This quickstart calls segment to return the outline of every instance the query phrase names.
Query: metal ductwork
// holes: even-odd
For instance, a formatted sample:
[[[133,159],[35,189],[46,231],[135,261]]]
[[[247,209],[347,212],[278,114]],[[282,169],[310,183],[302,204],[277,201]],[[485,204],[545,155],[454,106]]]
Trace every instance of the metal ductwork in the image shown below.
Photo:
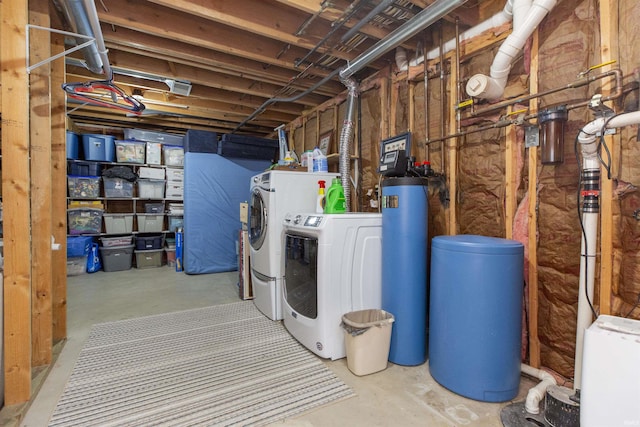
[[[469,0],[439,0],[424,9],[403,25],[381,40],[368,50],[357,57],[345,67],[340,70],[339,75],[341,80],[348,90],[348,101],[339,144],[339,164],[341,179],[344,189],[346,205],[348,210],[350,209],[350,196],[351,190],[350,181],[350,145],[353,134],[353,121],[355,102],[357,95],[357,85],[351,77],[369,64],[426,28],[468,1]]]
[[[81,35],[94,38],[96,42],[80,50],[85,58],[84,66],[93,73],[106,75],[107,79],[111,79],[111,71],[98,19],[97,11],[93,0],[57,0],[56,2],[60,7],[66,19],[74,32]],[[76,38],[76,42],[79,44],[87,40]]]

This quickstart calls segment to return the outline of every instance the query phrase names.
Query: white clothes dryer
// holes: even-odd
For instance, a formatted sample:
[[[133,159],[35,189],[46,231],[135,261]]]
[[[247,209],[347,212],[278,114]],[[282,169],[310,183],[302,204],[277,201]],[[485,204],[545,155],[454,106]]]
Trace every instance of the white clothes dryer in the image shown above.
[[[314,173],[278,170],[264,172],[251,178],[251,196],[249,204],[249,231],[251,276],[255,306],[264,314],[272,320],[282,320],[281,300],[282,296],[281,284],[284,273],[284,262],[282,257],[283,231],[283,219],[287,212],[313,211],[317,202],[319,180],[325,180],[327,189],[333,178],[340,175],[336,173]]]
[[[345,357],[344,337],[341,326],[342,316],[348,312],[366,309],[381,309],[381,299],[382,213],[294,214],[286,214],[284,223],[285,247],[284,251],[285,267],[283,290],[283,313],[285,327],[300,343],[319,356],[325,358],[337,359]]]

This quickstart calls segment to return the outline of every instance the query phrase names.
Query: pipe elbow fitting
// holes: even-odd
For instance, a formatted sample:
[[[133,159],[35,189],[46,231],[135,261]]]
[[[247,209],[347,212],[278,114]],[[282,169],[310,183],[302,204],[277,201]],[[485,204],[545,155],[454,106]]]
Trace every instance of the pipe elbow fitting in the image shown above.
[[[497,99],[501,97],[504,92],[504,85],[500,84],[500,80],[482,74],[476,74],[469,79],[466,86],[466,91],[469,96],[485,99]]]
[[[397,47],[396,50],[395,55],[395,59],[396,65],[399,71],[403,71],[407,69],[408,65],[407,54],[405,49],[401,47]]]
[[[543,392],[540,390],[536,387],[530,389],[527,395],[525,402],[525,409],[528,413],[533,414],[539,414],[540,410],[539,406],[541,401],[543,397]]]

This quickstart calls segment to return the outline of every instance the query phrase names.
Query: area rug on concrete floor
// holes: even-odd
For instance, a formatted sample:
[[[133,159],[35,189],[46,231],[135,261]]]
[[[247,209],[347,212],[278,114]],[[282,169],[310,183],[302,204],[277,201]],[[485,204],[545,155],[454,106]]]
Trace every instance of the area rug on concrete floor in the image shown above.
[[[353,391],[339,379],[314,355],[292,338],[282,325],[263,316],[250,301],[95,325],[80,354],[69,380],[50,421],[50,426],[214,426],[230,426],[263,425],[290,417],[315,407],[352,396]]]

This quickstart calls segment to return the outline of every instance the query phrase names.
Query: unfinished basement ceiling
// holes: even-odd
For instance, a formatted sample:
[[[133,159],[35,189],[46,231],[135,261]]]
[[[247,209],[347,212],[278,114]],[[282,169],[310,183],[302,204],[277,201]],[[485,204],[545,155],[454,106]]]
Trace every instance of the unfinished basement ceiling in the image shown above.
[[[433,0],[215,0],[96,0],[96,6],[116,85],[130,95],[141,95],[146,108],[140,116],[117,110],[69,102],[67,111],[74,124],[82,129],[134,127],[177,132],[193,129],[204,129],[218,132],[269,135],[275,127],[288,122],[345,90],[337,76],[295,102],[278,102],[270,105],[252,120],[246,121],[267,99],[293,97],[341,68],[435,1]],[[442,32],[452,35],[457,18],[461,31],[476,24],[480,18],[501,8],[504,3],[469,1],[442,20]],[[437,46],[441,25],[434,25],[403,45],[411,55]],[[67,82],[84,82],[105,77],[91,73],[74,55],[67,58]],[[394,62],[393,50],[353,76],[359,81]],[[382,10],[375,15],[375,7]]]

